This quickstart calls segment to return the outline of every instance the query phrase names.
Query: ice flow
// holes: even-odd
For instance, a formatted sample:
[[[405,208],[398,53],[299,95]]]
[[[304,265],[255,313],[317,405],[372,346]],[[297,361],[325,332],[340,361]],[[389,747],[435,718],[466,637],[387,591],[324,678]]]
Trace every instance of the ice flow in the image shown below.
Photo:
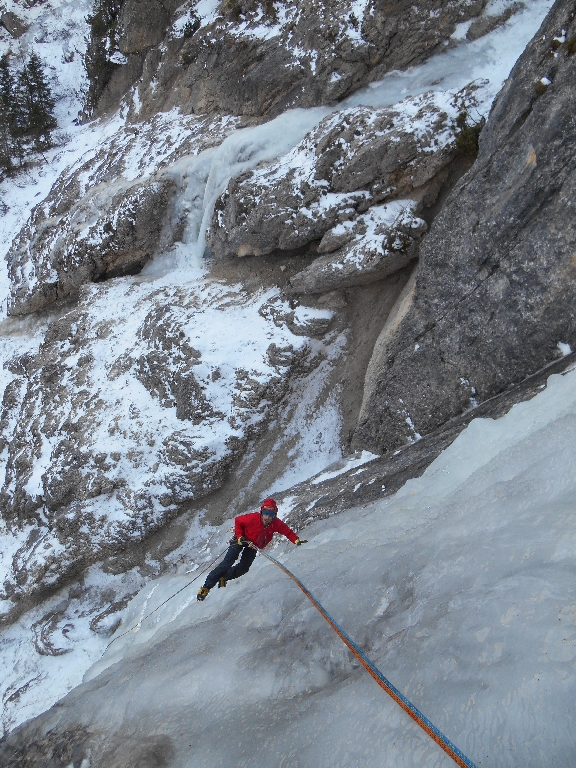
[[[308,530],[309,545],[296,549],[282,544],[274,554],[296,573],[387,676],[479,766],[566,766],[573,763],[575,750],[571,711],[576,691],[576,560],[575,464],[576,446],[576,372],[550,377],[547,389],[497,421],[476,419],[419,479],[411,481],[393,498],[318,523]],[[294,585],[262,557],[246,577],[210,594],[206,603],[196,604],[192,588],[171,601],[138,630],[118,640],[51,717],[63,724],[78,705],[112,740],[151,729],[169,735],[176,752],[174,766],[369,766],[449,766],[451,762],[371,680]],[[181,587],[182,578],[164,577],[144,589],[130,605],[119,634]]]
[[[476,85],[477,117],[487,116],[494,99],[513,66],[551,6],[551,0],[537,0],[519,12],[512,22],[474,42],[462,41],[454,48],[432,57],[425,63],[402,72],[391,72],[381,80],[355,93],[337,105],[289,110],[267,123],[233,131],[219,147],[205,150],[197,156],[177,163],[173,170],[176,175],[181,175],[184,191],[180,203],[187,214],[187,225],[182,244],[178,244],[170,256],[163,255],[143,271],[151,273],[176,266],[201,269],[205,246],[205,234],[211,219],[215,202],[232,177],[283,155],[297,145],[324,117],[333,112],[360,105],[377,108],[392,106],[409,97],[432,91],[444,91],[447,104],[454,98],[454,94],[472,82]]]

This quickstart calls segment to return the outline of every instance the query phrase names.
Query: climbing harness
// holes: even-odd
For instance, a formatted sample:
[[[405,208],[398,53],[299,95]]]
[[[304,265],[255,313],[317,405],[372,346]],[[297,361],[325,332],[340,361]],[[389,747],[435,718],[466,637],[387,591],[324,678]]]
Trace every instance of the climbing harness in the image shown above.
[[[123,637],[136,629],[139,629],[143,622],[151,616],[173,598],[186,589],[204,573],[215,564],[218,559],[227,551],[224,550],[216,556],[216,558],[207,565],[190,581],[176,592],[155,608],[148,614],[139,620],[137,624],[111,640],[105,648],[100,658],[102,658],[110,646],[117,640]]]
[[[292,579],[312,603],[364,667],[375,680],[396,702],[454,761],[460,768],[477,768],[474,764],[422,713],[388,680],[383,675],[356,644],[328,613],[297,577],[282,564],[273,557],[251,545],[260,554],[273,563]]]

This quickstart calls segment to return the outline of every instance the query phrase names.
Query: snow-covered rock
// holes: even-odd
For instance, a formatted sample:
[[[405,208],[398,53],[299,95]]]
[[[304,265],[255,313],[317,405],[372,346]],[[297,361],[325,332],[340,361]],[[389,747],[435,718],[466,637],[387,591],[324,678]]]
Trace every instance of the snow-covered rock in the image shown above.
[[[87,289],[76,308],[50,324],[36,354],[17,355],[5,364],[14,377],[5,389],[1,421],[3,549],[2,598],[14,604],[48,585],[58,585],[72,567],[84,565],[146,536],[175,514],[183,502],[200,499],[221,486],[229,468],[267,423],[290,384],[291,376],[322,361],[317,347],[309,363],[306,319],[294,334],[283,318],[294,320],[295,312],[276,298],[277,291],[247,296],[241,286],[201,280],[181,286],[172,277],[156,280],[145,277],[138,281],[120,281]],[[324,333],[332,313],[324,313]],[[15,551],[9,540],[20,542]]]
[[[100,102],[101,111],[116,107],[123,96],[136,89],[138,109],[144,117],[177,105],[188,112],[221,112],[239,115],[275,115],[289,108],[334,103],[359,87],[383,77],[386,72],[419,64],[449,44],[457,25],[476,18],[487,4],[487,0],[458,1],[421,0],[410,5],[398,1],[384,4],[370,0],[310,0],[305,7],[293,0],[205,0],[180,4],[162,41],[158,44],[155,38],[161,34],[174,2],[162,4],[153,0],[137,3],[127,0],[121,12],[124,34],[119,41],[119,50],[127,56],[127,63],[114,72]],[[143,27],[143,19],[152,13],[158,20],[153,31]],[[186,23],[195,31],[185,36]]]
[[[407,195],[429,205],[433,202],[439,186],[432,184],[455,156],[455,142],[452,120],[457,116],[457,105],[464,102],[464,94],[431,93],[405,100],[393,108],[379,109],[356,107],[337,112],[327,117],[292,150],[273,164],[256,169],[233,179],[217,202],[207,238],[208,245],[215,257],[256,255],[297,249],[321,238],[340,222],[352,219],[371,205]]]
[[[201,119],[169,113],[126,130],[123,124],[78,162],[72,164],[56,179],[48,196],[34,208],[28,221],[15,238],[7,255],[11,292],[8,309],[11,315],[25,314],[78,298],[80,287],[85,283],[139,272],[147,261],[183,238],[187,213],[186,188],[195,180],[189,178],[198,155],[221,143],[237,122],[233,118]]]

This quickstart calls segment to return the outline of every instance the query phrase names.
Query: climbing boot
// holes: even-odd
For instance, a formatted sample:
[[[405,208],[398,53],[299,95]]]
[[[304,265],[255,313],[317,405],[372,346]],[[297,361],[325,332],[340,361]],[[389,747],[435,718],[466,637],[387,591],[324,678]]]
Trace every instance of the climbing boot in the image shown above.
[[[225,577],[223,576],[219,578],[218,584],[218,588],[221,588],[226,587],[227,582]]]
[[[204,601],[208,595],[208,594],[210,590],[206,587],[203,587],[198,591],[197,596],[197,600],[200,601]]]

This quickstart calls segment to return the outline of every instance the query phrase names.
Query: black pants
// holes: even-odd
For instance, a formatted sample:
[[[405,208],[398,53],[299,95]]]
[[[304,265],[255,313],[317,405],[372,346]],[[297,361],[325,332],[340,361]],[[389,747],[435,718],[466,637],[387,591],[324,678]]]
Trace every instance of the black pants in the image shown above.
[[[256,556],[256,550],[249,547],[243,547],[235,543],[230,545],[226,554],[221,563],[208,574],[204,586],[209,589],[213,588],[223,575],[227,581],[240,577],[248,572]],[[235,565],[234,564],[241,554],[239,563]]]

